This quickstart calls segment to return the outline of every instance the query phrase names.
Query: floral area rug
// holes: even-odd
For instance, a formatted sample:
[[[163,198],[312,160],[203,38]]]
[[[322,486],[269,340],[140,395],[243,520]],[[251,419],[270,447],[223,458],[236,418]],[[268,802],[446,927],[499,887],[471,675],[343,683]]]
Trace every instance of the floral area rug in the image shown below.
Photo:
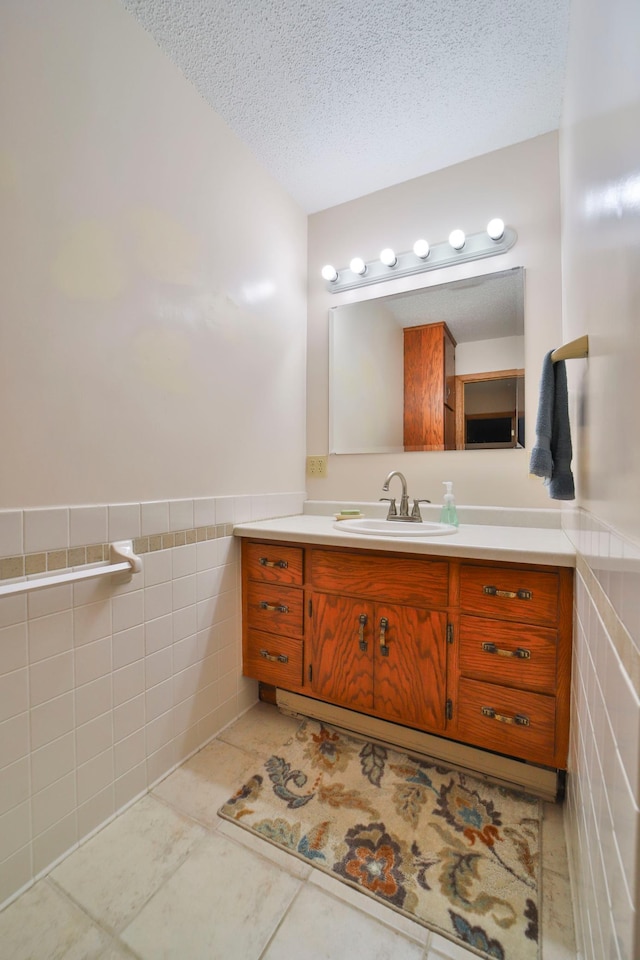
[[[493,960],[536,960],[538,956],[538,919],[540,803],[537,799],[339,732],[309,719],[278,755],[272,755],[218,812],[220,816],[239,825],[483,957]]]

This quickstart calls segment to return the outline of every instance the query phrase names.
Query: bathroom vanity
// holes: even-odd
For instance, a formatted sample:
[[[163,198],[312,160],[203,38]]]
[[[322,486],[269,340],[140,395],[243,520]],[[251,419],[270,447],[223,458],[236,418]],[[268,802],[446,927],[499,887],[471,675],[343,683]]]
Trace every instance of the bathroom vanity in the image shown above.
[[[385,721],[385,739],[405,743],[392,734],[409,729],[471,748],[475,768],[482,760],[482,750],[555,771],[566,770],[569,720],[574,551],[561,530],[464,524],[452,537],[378,539],[348,534],[329,517],[304,516],[239,525],[234,532],[242,537],[243,673],[273,687],[304,698],[311,715],[323,716],[312,705],[326,704],[349,711],[348,715]]]

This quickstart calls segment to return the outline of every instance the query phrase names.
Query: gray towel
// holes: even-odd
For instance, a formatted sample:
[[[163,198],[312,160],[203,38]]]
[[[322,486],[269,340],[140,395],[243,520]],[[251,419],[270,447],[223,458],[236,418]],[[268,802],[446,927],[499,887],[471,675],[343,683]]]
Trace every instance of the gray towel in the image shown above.
[[[568,410],[568,396],[565,361],[559,361],[554,364],[551,359],[552,350],[544,358],[541,377],[538,413],[536,424],[536,442],[531,453],[530,464],[530,473],[545,478],[550,498],[561,500],[575,500],[574,480],[571,469],[572,448]]]

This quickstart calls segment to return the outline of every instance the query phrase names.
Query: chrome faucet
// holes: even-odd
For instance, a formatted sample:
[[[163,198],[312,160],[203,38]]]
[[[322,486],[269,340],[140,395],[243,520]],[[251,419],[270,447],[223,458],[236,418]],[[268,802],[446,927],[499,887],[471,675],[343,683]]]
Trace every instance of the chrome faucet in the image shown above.
[[[421,500],[415,499],[411,513],[409,515],[409,499],[406,479],[402,473],[398,471],[391,471],[386,478],[382,487],[383,491],[388,492],[391,479],[396,476],[401,480],[402,488],[399,513],[397,509],[395,498],[379,498],[382,500],[388,500],[390,504],[386,520],[417,522],[422,522],[419,506],[420,502],[431,502],[428,500]]]

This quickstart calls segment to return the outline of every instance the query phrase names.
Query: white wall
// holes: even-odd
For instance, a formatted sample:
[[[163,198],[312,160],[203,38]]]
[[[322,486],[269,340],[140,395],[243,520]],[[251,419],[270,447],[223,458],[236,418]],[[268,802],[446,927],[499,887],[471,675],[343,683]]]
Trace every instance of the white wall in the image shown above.
[[[439,499],[443,476],[454,481],[458,503],[545,507],[553,506],[541,481],[528,475],[528,457],[533,438],[541,360],[546,352],[561,343],[560,222],[558,148],[557,134],[548,134],[317,213],[309,217],[309,300],[307,406],[307,453],[314,455],[328,452],[328,312],[330,307],[518,266],[525,266],[525,348],[527,435],[527,450],[420,452],[329,457],[328,478],[306,480],[311,499],[376,500],[387,471],[395,468],[405,472],[412,495]],[[376,258],[385,245],[406,252],[421,235],[433,243],[444,241],[455,225],[470,233],[482,231],[491,217],[499,215],[517,230],[519,240],[510,252],[498,257],[434,271],[417,278],[412,277],[334,295],[327,291],[319,272],[326,262],[342,269],[356,253],[366,261]]]
[[[640,299],[640,77],[637,52],[640,35],[640,8],[630,0],[597,1],[588,5],[573,4],[568,77],[561,137],[564,316],[565,340],[589,334],[589,359],[567,363],[574,416],[583,426],[575,435],[579,510],[566,512],[562,519],[578,550],[569,785],[566,817],[580,957],[586,960],[635,960],[640,954],[639,900],[640,896],[640,569],[640,325],[637,318]]]
[[[102,556],[109,540],[133,538],[144,569],[123,587],[107,578],[0,599],[0,903],[20,889],[255,701],[256,683],[241,676],[239,550],[231,532],[233,522],[301,511],[304,473],[306,325],[306,218],[115,0],[11,0],[0,5],[0,396],[0,584],[25,574],[86,564]]]
[[[2,300],[0,382],[3,412],[1,434],[0,508],[145,500],[299,489],[304,481],[306,298],[306,218],[116,0],[8,1],[0,11],[1,222],[0,293]]]

